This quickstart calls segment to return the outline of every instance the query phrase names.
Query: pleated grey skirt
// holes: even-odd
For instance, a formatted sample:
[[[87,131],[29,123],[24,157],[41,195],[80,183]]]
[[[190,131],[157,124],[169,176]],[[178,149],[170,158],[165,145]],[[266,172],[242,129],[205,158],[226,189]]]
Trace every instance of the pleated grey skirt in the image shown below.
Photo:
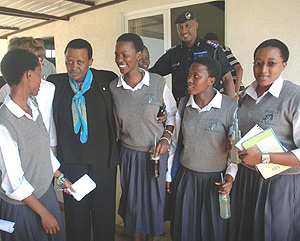
[[[300,240],[300,175],[277,175],[268,179],[264,179],[261,174],[240,164],[239,169],[232,192],[231,206],[232,208],[232,216],[229,222],[229,235],[228,240],[233,241],[243,240],[250,241],[293,241]]]
[[[50,235],[45,232],[41,223],[41,218],[30,208],[26,205],[14,205],[6,202],[0,199],[0,218],[6,220],[15,222],[14,231],[13,233],[8,233],[1,230],[1,235],[2,241],[66,241],[64,228],[60,209],[54,189],[51,183],[50,186],[46,192],[39,200],[49,211],[56,219],[60,227],[60,231],[55,234]]]
[[[208,173],[195,172],[182,166],[179,171],[174,182],[172,207],[171,222],[171,236],[173,241],[226,241],[227,224],[227,220],[222,219],[220,216],[219,199],[218,186],[215,185],[215,182],[220,182],[220,172]]]
[[[164,210],[166,190],[166,176],[168,153],[160,154],[160,166],[159,168],[160,174],[159,178],[152,178],[150,172],[150,166],[149,153],[136,151],[122,146],[120,154],[121,158],[120,173],[122,192],[118,213],[123,219],[125,228],[136,233],[151,234],[155,236],[160,235],[164,233]]]

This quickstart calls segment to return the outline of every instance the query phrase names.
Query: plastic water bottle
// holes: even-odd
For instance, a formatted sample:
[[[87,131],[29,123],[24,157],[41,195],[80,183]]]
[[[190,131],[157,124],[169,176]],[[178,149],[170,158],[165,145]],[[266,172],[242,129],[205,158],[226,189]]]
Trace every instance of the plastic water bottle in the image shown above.
[[[150,153],[151,167],[151,176],[154,178],[158,178],[160,176],[159,169],[159,155],[156,157],[154,157],[155,154],[154,153]]]
[[[229,219],[231,217],[230,204],[230,197],[229,195],[219,194],[220,210],[220,214],[221,218],[225,219]]]
[[[154,144],[153,148],[153,152],[151,154],[150,152],[151,169],[151,176],[154,178],[158,178],[160,176],[159,169],[159,161],[160,157],[159,154],[155,157],[156,148],[157,142],[157,134],[155,134]]]
[[[230,156],[230,162],[233,163],[237,164],[241,163],[241,160],[239,158],[237,153],[238,149],[235,145],[241,138],[241,131],[239,130],[237,114],[238,108],[237,108],[234,113],[233,131],[232,136],[232,141],[233,149]]]
[[[237,153],[238,149],[235,145],[241,138],[241,131],[239,130],[233,130],[232,137],[232,141],[233,149],[230,156],[230,162],[233,163],[237,164],[241,163],[241,160],[239,158]]]
[[[231,217],[230,204],[230,197],[229,195],[225,195],[220,193],[219,196],[220,210],[220,214],[221,218],[225,219],[229,219]],[[222,184],[226,183],[225,182],[223,178],[223,174],[221,172],[221,176]]]

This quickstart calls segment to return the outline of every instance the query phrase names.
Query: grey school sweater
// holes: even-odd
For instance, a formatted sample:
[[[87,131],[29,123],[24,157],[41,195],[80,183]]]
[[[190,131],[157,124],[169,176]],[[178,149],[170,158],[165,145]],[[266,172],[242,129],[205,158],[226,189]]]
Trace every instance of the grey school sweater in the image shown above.
[[[48,189],[51,183],[53,176],[53,170],[50,157],[50,143],[49,136],[40,113],[36,121],[31,120],[24,116],[19,118],[12,114],[7,107],[3,104],[0,109],[0,124],[5,126],[18,146],[22,169],[23,169],[25,178],[33,187],[35,189],[33,193],[39,199]],[[21,205],[26,203],[11,199],[6,195],[4,190],[0,188],[0,198],[9,203],[16,205]],[[0,178],[0,187],[1,187],[2,180]]]
[[[278,98],[275,97],[269,93],[266,94],[260,102],[256,104],[254,99],[247,95],[247,94],[240,99],[239,104],[240,106],[238,114],[239,118],[239,126],[243,136],[256,124],[257,124],[264,129],[268,128],[272,128],[278,138],[285,148],[286,147],[289,151],[300,147],[300,143],[296,144],[293,138],[293,118],[299,110],[300,106],[300,86],[296,85],[289,81],[284,80],[282,89]],[[279,174],[281,175],[300,173],[300,167],[294,167]],[[252,169],[251,167],[246,165],[248,167]]]
[[[225,150],[225,143],[230,133],[230,130],[233,124],[233,114],[237,107],[236,101],[228,96],[222,95],[221,108],[213,108],[208,111],[200,112],[196,109],[189,106],[186,107],[183,120],[181,125],[183,138],[183,147],[180,158],[180,161],[183,166],[191,170],[199,172],[214,172],[225,171],[227,164],[228,151]],[[183,105],[183,98],[178,106],[178,113],[180,113]]]
[[[128,148],[139,151],[148,152],[154,143],[155,133],[159,139],[162,136],[164,128],[163,123],[158,123],[156,121],[159,108],[163,103],[163,92],[165,84],[165,79],[157,74],[150,73],[150,82],[149,86],[143,85],[143,87],[139,90],[134,91],[125,89],[122,86],[117,88],[118,78],[110,83],[110,87],[114,102],[114,107],[116,114],[116,120],[118,123],[120,130],[120,138],[122,145]]]

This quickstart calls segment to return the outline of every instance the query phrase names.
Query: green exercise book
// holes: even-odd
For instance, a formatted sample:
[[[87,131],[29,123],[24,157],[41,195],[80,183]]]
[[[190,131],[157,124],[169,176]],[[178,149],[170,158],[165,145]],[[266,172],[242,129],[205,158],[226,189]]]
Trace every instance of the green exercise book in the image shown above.
[[[287,151],[285,147],[281,144],[279,140],[271,128],[269,128],[265,130],[245,141],[242,144],[245,149],[251,149],[258,150],[264,153],[281,152],[285,152]],[[265,179],[269,178],[286,170],[290,168],[291,168],[291,166],[287,166],[276,164],[271,163],[267,164],[261,164],[263,163],[256,165],[257,168]]]

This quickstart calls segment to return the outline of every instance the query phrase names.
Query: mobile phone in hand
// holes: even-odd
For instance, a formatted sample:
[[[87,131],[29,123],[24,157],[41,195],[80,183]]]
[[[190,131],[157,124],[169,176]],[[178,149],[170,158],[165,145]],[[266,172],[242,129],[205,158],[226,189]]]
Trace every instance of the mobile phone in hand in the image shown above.
[[[162,116],[164,111],[165,111],[166,107],[166,106],[164,102],[162,106],[161,105],[159,111],[157,115],[157,117],[161,117]]]

